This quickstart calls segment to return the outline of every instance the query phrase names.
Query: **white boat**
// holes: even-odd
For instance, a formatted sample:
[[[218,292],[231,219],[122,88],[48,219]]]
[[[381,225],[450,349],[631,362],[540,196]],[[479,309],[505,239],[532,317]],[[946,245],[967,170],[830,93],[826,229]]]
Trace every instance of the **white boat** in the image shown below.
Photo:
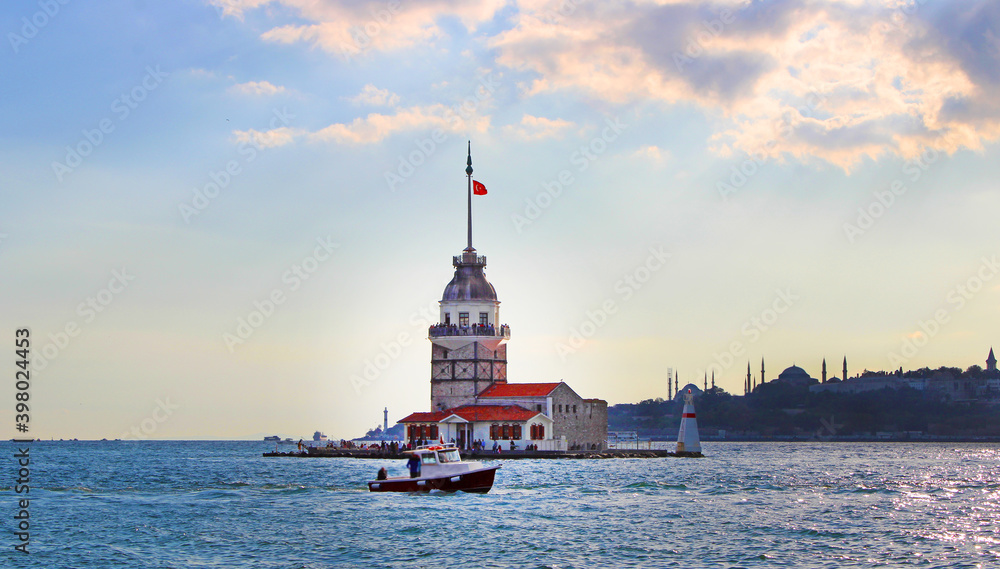
[[[403,451],[420,459],[419,475],[415,477],[396,477],[372,480],[367,483],[371,492],[427,492],[434,490],[449,492],[460,491],[475,493],[487,493],[492,487],[496,471],[501,465],[485,466],[477,461],[462,461],[458,448],[453,445],[430,445],[419,447],[415,450]]]

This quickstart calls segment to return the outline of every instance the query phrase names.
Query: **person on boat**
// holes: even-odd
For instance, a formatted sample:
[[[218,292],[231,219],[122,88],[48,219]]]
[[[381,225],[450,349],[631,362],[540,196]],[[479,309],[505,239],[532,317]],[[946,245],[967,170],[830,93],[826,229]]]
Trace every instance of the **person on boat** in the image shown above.
[[[419,457],[415,454],[411,454],[408,460],[407,464],[410,474],[410,478],[418,478],[420,475],[420,468],[421,462]]]
[[[387,475],[387,471],[385,467],[381,467],[378,472],[377,475],[377,480],[386,480],[388,476]]]

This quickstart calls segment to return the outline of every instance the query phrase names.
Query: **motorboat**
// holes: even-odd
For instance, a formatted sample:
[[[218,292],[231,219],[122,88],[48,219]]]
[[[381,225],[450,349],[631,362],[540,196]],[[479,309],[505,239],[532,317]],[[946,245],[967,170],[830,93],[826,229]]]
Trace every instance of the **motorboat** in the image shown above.
[[[485,466],[477,461],[465,461],[461,458],[459,450],[455,445],[424,445],[403,453],[416,457],[419,461],[418,476],[390,477],[368,481],[368,487],[371,492],[428,492],[435,490],[446,492],[463,491],[473,493],[487,493],[492,487],[496,471],[502,465]]]

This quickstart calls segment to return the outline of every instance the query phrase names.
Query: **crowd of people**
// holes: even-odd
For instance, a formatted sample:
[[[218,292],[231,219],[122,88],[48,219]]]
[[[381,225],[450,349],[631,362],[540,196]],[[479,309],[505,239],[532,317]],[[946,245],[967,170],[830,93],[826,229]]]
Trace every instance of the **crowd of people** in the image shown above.
[[[463,336],[467,335],[474,336],[507,336],[509,333],[509,326],[504,324],[499,327],[499,335],[493,324],[482,325],[482,324],[463,325],[449,324],[436,324],[429,327],[429,336],[435,337],[442,336]]]

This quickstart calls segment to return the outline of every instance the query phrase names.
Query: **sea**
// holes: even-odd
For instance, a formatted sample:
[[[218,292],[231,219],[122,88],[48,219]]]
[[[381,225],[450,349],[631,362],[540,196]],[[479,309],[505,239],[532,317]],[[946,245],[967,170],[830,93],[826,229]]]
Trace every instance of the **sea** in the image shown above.
[[[261,457],[274,443],[205,441],[37,441],[25,446],[6,441],[0,471],[3,567],[78,568],[252,568],[313,569],[339,567],[377,568],[814,567],[1000,567],[1000,444],[703,442],[704,458],[503,460],[492,491],[486,495],[369,493],[365,483],[384,465],[392,475],[405,473],[403,460]],[[20,498],[29,497],[28,555],[15,550]],[[29,493],[17,494],[18,447],[30,447]]]

